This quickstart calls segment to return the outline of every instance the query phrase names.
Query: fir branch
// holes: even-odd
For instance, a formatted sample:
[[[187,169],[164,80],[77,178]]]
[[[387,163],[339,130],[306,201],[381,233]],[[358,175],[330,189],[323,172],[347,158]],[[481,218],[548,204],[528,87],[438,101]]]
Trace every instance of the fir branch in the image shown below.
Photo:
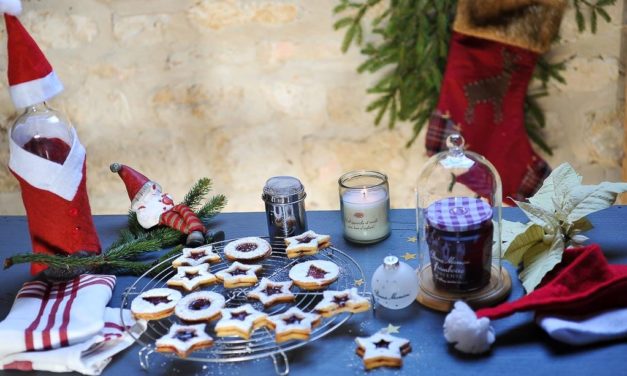
[[[210,179],[206,178],[199,179],[185,196],[183,200],[183,204],[184,204],[193,210],[195,210],[202,201],[205,196],[211,191],[212,183]]]
[[[594,2],[591,0],[573,0],[576,21],[579,31],[582,32],[586,30],[586,17],[584,14],[585,11],[588,15],[588,21],[590,24],[590,31],[596,34],[598,21],[598,17],[603,18],[606,23],[611,22],[611,18],[605,8],[615,4],[617,0],[598,0]],[[583,7],[587,8],[584,10]]]
[[[197,215],[205,225],[212,218],[223,210],[226,205],[228,201],[226,196],[220,194],[213,197],[204,205],[198,210]]]

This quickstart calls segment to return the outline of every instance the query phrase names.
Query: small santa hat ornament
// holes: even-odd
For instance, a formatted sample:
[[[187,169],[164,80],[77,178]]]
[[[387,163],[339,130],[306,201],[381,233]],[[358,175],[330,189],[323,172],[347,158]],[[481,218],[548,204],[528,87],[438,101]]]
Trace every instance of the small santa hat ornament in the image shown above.
[[[5,21],[8,37],[8,76],[11,98],[18,109],[41,103],[55,96],[63,90],[63,86],[49,63],[37,44],[16,17],[21,11],[21,4],[19,0],[0,0],[0,12],[4,13]]]
[[[488,351],[495,340],[495,333],[490,324],[490,320],[503,318],[522,311],[535,311],[536,315],[555,316],[574,316],[589,315],[612,309],[627,307],[627,265],[609,265],[598,245],[591,245],[586,247],[568,249],[564,251],[562,262],[546,276],[541,287],[516,301],[504,303],[495,307],[481,309],[475,312],[465,303],[460,301],[456,302],[452,311],[447,315],[444,325],[444,335],[447,341],[454,344],[455,349],[463,352],[477,354]]]
[[[149,179],[139,172],[128,166],[118,163],[112,163],[110,166],[110,170],[115,173],[118,173],[126,187],[129,198],[133,204],[139,200],[150,189],[151,185],[156,185],[160,191],[161,189],[159,184]]]

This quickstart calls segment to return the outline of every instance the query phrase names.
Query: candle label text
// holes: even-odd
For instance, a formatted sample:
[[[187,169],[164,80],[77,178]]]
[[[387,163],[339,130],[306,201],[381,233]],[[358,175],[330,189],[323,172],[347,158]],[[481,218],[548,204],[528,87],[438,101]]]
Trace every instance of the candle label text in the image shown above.
[[[345,219],[345,225],[347,229],[362,231],[373,230],[376,226],[379,221],[379,218],[371,219],[367,218],[363,219],[363,212],[361,217],[355,218],[348,216]],[[357,217],[356,212],[354,217]]]

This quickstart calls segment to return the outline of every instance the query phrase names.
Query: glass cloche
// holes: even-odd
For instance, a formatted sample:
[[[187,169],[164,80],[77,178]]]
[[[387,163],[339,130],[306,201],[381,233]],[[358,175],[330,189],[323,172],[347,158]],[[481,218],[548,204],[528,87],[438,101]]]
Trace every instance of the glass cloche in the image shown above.
[[[419,253],[419,271],[420,289],[417,299],[423,305],[441,311],[449,311],[456,300],[463,300],[475,307],[495,304],[505,298],[511,290],[511,279],[506,269],[501,267],[501,221],[502,189],[500,177],[492,164],[481,155],[464,150],[464,138],[458,134],[452,134],[447,139],[448,150],[431,156],[419,174],[416,190],[417,208],[417,233]]]

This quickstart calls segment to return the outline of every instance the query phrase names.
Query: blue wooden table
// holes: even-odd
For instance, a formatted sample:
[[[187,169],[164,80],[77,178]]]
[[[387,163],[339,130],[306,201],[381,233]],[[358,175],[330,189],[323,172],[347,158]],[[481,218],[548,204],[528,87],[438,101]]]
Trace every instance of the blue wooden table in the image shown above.
[[[354,337],[370,335],[389,324],[400,326],[400,336],[410,339],[413,351],[405,357],[402,369],[377,369],[370,374],[453,375],[507,375],[627,375],[627,341],[580,347],[571,347],[552,340],[534,323],[532,313],[522,313],[493,322],[497,335],[497,340],[491,352],[482,356],[467,356],[460,354],[447,345],[442,334],[443,314],[422,307],[416,303],[401,312],[378,308],[375,314],[365,313],[356,315],[331,334],[306,346],[288,353],[291,374],[322,376],[340,374],[364,374],[363,362],[355,353]],[[331,235],[335,246],[355,259],[361,266],[368,281],[385,256],[416,252],[416,243],[409,242],[408,238],[415,236],[415,215],[413,210],[392,210],[392,235],[377,245],[361,246],[348,243],[343,239],[340,215],[337,211],[308,212],[308,222],[310,229]],[[157,354],[152,363],[149,374],[164,375],[198,375],[209,374],[274,375],[275,371],[271,360],[267,358],[238,363],[208,364],[166,359]],[[585,234],[593,241],[600,244],[611,263],[627,263],[627,207],[616,206],[588,216],[596,228]],[[265,213],[224,213],[215,218],[211,229],[223,229],[229,238],[266,234]],[[22,217],[0,217],[0,258],[30,250],[26,219]],[[21,284],[31,279],[26,265],[17,265],[0,273],[0,319],[5,317]],[[135,345],[116,357],[105,371],[106,375],[142,374],[138,358],[139,346]],[[126,224],[126,216],[96,216],[95,221],[103,246],[110,244]],[[115,289],[112,306],[119,306],[124,289],[134,281],[135,277],[120,277]],[[511,220],[525,220],[518,209],[504,209],[504,218]],[[516,299],[524,294],[520,284],[515,278],[510,299]],[[409,260],[409,264],[416,268],[417,260]],[[511,275],[516,272],[508,265]]]

